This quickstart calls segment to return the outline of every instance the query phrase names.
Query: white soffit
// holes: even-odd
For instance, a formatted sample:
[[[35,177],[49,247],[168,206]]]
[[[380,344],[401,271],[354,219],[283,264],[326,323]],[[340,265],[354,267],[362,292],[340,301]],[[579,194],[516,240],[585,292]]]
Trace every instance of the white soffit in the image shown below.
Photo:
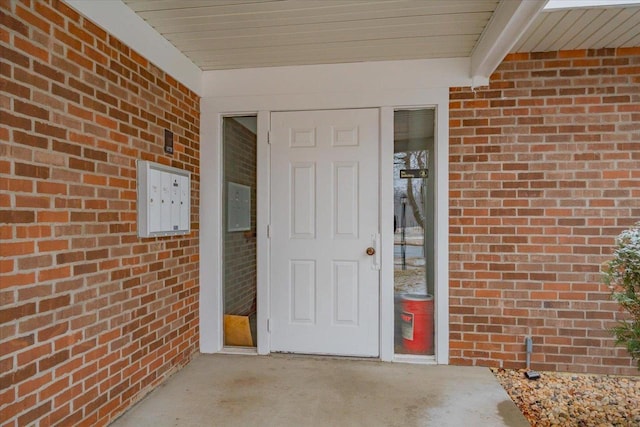
[[[233,69],[420,59],[469,57],[500,0],[280,0],[123,0],[127,5],[204,71]]]
[[[512,47],[512,52],[539,52],[561,50],[590,49],[629,47],[640,46],[640,4],[611,6],[617,2],[613,0],[606,6],[600,7],[557,9],[549,9],[541,13],[517,43]],[[564,4],[573,4],[569,0]]]
[[[624,5],[640,5],[640,0],[549,0],[544,9],[546,11],[558,9],[569,9],[593,7],[612,7]]]

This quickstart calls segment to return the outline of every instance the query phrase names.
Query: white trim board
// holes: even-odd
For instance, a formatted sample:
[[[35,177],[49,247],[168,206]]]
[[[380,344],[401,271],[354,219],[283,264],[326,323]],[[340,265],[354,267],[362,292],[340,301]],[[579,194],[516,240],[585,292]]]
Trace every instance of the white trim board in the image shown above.
[[[469,86],[471,82],[469,74],[470,58],[366,62],[342,64],[312,65],[265,68],[207,71],[203,73],[202,97],[252,97],[257,102],[261,96],[266,105],[273,96],[313,94],[316,101],[318,97],[325,98],[334,94],[347,94],[353,97],[369,96],[372,91],[379,93],[386,92],[392,94],[398,92],[441,87]]]

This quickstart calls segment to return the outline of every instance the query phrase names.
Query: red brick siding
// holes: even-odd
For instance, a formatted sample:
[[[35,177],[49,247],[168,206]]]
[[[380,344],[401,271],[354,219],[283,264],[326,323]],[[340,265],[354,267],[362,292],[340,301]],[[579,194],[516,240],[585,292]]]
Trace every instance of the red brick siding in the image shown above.
[[[0,1],[0,105],[2,109],[0,159],[0,333],[2,340],[0,355],[0,409],[2,426],[46,425],[105,425],[177,369],[188,362],[198,347],[198,315],[199,97],[62,2],[50,1]],[[192,171],[192,234],[184,237],[141,239],[136,236],[136,159],[147,159]],[[162,141],[165,127],[175,132],[175,155],[165,156]]]
[[[255,301],[257,289],[257,248],[255,235],[256,231],[256,206],[257,150],[256,135],[231,118],[224,118],[224,200],[227,201],[228,182],[251,186],[251,228],[249,232],[242,231],[228,232],[227,227],[226,209],[223,210],[224,240],[224,314],[249,315],[255,308]]]
[[[510,55],[490,78],[490,86],[473,91],[469,88],[453,88],[450,92],[450,351],[451,363],[522,368],[525,363],[524,336],[531,335],[534,341],[534,369],[619,374],[638,374],[624,348],[615,347],[608,330],[620,316],[616,304],[610,301],[608,288],[601,283],[600,264],[611,257],[615,235],[640,219],[640,48],[567,51]]]

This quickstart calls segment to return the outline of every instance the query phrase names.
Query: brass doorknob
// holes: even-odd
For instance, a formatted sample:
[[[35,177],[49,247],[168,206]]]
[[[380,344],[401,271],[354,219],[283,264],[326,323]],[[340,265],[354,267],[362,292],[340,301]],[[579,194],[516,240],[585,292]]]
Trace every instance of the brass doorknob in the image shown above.
[[[371,256],[375,254],[375,249],[372,247],[368,247],[366,250],[367,255]]]

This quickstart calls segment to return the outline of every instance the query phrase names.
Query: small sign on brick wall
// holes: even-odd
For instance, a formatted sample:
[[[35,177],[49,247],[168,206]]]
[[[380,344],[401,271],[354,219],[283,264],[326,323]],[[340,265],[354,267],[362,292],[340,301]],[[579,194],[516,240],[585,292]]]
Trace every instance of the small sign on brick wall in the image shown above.
[[[165,153],[169,154],[173,154],[174,153],[173,140],[173,132],[165,128],[164,133],[164,149]]]

